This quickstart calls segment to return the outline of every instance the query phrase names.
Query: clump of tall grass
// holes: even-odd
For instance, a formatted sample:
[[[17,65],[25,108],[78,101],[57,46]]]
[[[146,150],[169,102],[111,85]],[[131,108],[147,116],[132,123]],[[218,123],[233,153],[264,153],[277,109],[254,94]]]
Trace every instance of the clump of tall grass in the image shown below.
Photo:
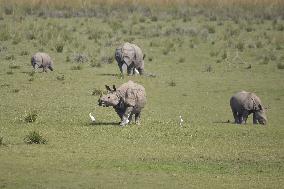
[[[24,118],[24,121],[28,123],[30,123],[35,122],[38,116],[37,112],[36,111],[32,111],[28,113],[27,113]]]
[[[6,74],[9,75],[13,75],[15,73],[11,70],[9,71],[7,71]]]
[[[19,89],[14,89],[10,92],[15,93],[17,93],[21,90]]]
[[[13,65],[9,65],[9,68],[12,69],[20,69],[20,67],[21,66],[17,65],[11,64]]]
[[[65,76],[63,74],[61,75],[56,76],[56,79],[60,81],[64,81],[65,80]]]
[[[29,54],[27,50],[22,50],[20,53],[21,56],[25,56]]]
[[[277,64],[277,68],[280,69],[284,69],[284,64],[280,62],[278,63]]]
[[[61,53],[63,52],[64,47],[64,43],[62,42],[58,42],[55,46],[56,52]]]
[[[84,68],[80,65],[74,65],[76,66],[72,66],[71,69],[72,70],[82,70]]]
[[[41,136],[39,132],[35,131],[31,131],[30,133],[29,131],[29,134],[25,136],[24,141],[27,144],[46,144],[47,142],[47,141],[42,135]]]
[[[11,55],[6,55],[5,59],[8,60],[15,60],[15,56],[13,54]]]
[[[169,86],[174,87],[177,85],[175,81],[173,80],[171,80],[168,84]]]
[[[92,91],[92,95],[95,96],[100,96],[107,93],[107,92],[100,89],[95,89]]]
[[[108,56],[106,55],[101,57],[101,62],[106,64],[110,64],[114,62],[114,57],[112,56]]]
[[[88,55],[87,55],[83,53],[75,53],[73,56],[73,61],[76,63],[84,63],[89,61],[89,59]]]

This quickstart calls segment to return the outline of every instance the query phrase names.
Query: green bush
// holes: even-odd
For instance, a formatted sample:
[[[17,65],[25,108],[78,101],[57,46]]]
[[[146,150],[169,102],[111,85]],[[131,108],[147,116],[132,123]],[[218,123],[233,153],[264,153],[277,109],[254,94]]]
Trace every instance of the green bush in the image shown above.
[[[31,123],[36,121],[38,115],[37,114],[35,111],[33,111],[29,113],[25,116],[24,121],[28,123]]]
[[[47,142],[47,140],[40,135],[39,132],[33,131],[31,132],[27,135],[26,136],[24,139],[24,142],[28,144],[46,144]]]

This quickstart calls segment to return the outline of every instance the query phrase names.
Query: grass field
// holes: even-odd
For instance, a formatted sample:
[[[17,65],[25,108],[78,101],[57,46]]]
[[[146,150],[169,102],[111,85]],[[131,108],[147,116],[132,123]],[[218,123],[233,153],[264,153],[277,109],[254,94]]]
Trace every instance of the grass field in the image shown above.
[[[143,6],[118,8],[110,5],[82,11],[66,9],[35,9],[7,4],[2,7],[0,15],[0,126],[0,188],[206,188],[283,188],[284,182],[284,76],[284,29],[283,12],[279,8],[271,9],[246,9],[242,7],[229,8],[226,12],[215,9],[194,6],[150,8]],[[142,113],[142,125],[118,126],[119,119],[112,108],[102,108],[97,105],[97,91],[104,91],[105,84],[118,86],[129,80],[137,81],[146,88],[148,102]],[[229,102],[231,95],[240,90],[252,91],[258,95],[267,109],[268,126],[253,125],[251,116],[246,125],[236,125],[228,122],[233,120]],[[146,54],[145,66],[147,72],[156,74],[156,78],[128,76],[121,78],[113,56],[115,48],[125,41],[133,42],[140,46]],[[48,52],[55,62],[54,67],[55,71],[46,73],[33,72],[30,62],[31,55],[38,51]],[[27,140],[34,131],[40,135],[33,138],[44,138],[44,144],[27,144]],[[96,116],[97,122],[92,125],[88,115],[90,111]],[[179,114],[185,120],[183,127],[179,127]],[[33,115],[37,119],[33,122],[28,122]]]

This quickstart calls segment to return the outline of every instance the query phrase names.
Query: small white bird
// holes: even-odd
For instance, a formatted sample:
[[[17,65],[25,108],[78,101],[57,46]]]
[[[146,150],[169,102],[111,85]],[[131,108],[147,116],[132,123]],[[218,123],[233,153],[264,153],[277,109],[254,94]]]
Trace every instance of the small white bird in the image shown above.
[[[182,128],[182,124],[184,120],[182,118],[180,114],[179,119],[180,117],[180,123],[179,123]]]
[[[92,122],[96,122],[94,121],[96,120],[94,116],[91,115],[91,113],[89,113],[89,117],[91,118]]]

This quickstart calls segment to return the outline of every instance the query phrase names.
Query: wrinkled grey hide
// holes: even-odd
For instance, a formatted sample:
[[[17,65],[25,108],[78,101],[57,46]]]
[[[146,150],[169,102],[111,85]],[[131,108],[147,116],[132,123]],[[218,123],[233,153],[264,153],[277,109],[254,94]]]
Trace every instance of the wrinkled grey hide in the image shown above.
[[[253,123],[255,124],[259,123],[261,124],[265,124],[267,123],[267,119],[264,108],[261,103],[260,99],[256,94],[244,91],[241,91],[232,96],[230,100],[230,104],[233,114],[235,121],[235,123],[239,124],[243,124],[246,123],[248,117],[252,112],[253,116]]]
[[[123,66],[126,66],[127,72],[128,75],[136,74],[135,69],[137,70],[140,75],[142,75],[144,72],[144,56],[141,49],[136,45],[127,42],[117,48],[115,52],[115,58],[118,64],[120,70],[123,75],[126,71],[124,68],[123,70]]]
[[[51,58],[48,54],[39,52],[35,54],[34,54],[31,59],[31,63],[34,69],[41,68],[43,69],[43,72],[47,72],[47,68],[48,69],[52,71],[53,71],[53,62]]]
[[[135,115],[135,122],[136,124],[140,124],[140,119],[141,111],[144,107],[146,104],[146,93],[145,88],[141,85],[137,84],[132,81],[129,81],[123,84],[117,89],[116,89],[114,85],[112,90],[109,86],[106,86],[108,93],[105,95],[101,96],[99,100],[98,101],[99,106],[103,106],[107,107],[112,105],[119,117],[120,117],[121,121],[120,125],[124,126],[125,125],[132,120],[132,116]]]

